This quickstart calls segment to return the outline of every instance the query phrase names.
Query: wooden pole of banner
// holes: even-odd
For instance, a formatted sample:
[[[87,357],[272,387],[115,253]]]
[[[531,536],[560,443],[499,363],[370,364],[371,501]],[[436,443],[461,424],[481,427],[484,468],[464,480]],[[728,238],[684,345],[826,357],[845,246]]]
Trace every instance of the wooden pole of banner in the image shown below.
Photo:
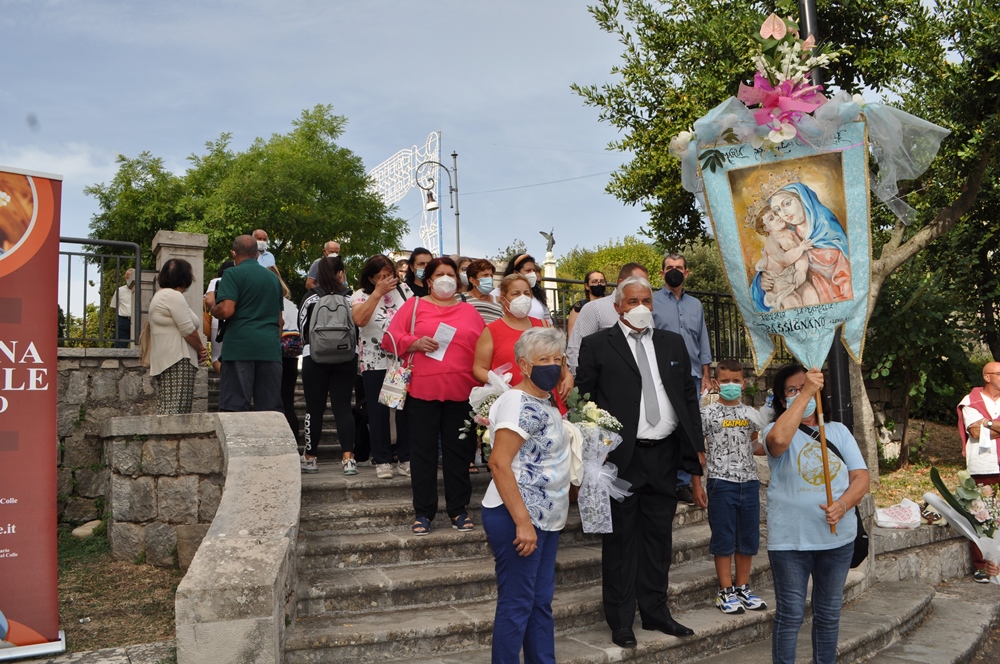
[[[833,504],[833,499],[829,459],[829,453],[826,440],[822,404],[822,394],[821,392],[816,395],[816,412],[818,420],[821,454],[824,480],[827,502],[828,507]],[[830,529],[832,534],[837,534],[836,526],[831,524]]]

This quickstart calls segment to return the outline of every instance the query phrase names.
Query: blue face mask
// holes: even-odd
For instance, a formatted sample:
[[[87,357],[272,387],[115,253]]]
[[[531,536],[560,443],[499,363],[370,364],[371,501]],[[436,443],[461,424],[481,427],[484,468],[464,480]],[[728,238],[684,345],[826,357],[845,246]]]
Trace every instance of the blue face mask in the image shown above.
[[[530,377],[531,381],[540,389],[547,392],[552,391],[558,383],[561,375],[562,368],[560,364],[554,364],[550,365],[533,365],[531,370]]]
[[[415,271],[415,277],[422,280],[424,277],[425,269],[423,268],[416,268]]]
[[[490,277],[481,277],[479,280],[478,290],[484,294],[489,294],[494,288],[494,279],[491,275]]]
[[[739,384],[728,383],[720,385],[719,392],[722,399],[729,401],[739,400],[742,393],[742,386]]]
[[[803,419],[807,418],[813,415],[816,409],[816,405],[815,398],[813,397],[806,406],[805,410],[803,414]],[[787,407],[790,407],[798,395],[787,398]]]

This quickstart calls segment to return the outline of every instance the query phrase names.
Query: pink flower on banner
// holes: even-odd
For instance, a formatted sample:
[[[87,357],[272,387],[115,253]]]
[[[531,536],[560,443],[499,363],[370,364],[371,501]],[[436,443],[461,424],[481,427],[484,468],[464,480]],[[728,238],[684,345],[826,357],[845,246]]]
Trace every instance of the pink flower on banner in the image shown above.
[[[822,86],[801,83],[795,86],[790,80],[783,81],[774,87],[767,78],[758,72],[755,74],[753,88],[741,83],[737,98],[749,106],[759,105],[762,107],[753,114],[758,125],[772,125],[775,119],[783,123],[793,123],[799,119],[803,113],[811,113],[828,100],[822,93]]]

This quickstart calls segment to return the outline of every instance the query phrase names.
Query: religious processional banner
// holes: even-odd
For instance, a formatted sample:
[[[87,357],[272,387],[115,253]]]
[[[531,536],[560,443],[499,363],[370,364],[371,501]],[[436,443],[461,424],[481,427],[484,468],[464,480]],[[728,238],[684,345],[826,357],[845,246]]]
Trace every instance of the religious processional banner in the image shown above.
[[[58,618],[56,473],[57,465],[57,356],[58,316],[57,297],[61,177],[0,168],[0,660],[64,651]]]
[[[796,138],[781,142],[770,149],[756,148],[750,143],[715,145],[699,152],[700,172],[708,211],[732,291],[748,331],[757,372],[763,372],[775,350],[774,336],[782,336],[788,349],[808,368],[821,368],[829,352],[837,326],[843,326],[843,341],[856,361],[861,356],[867,319],[870,275],[869,189],[865,122],[846,122],[825,141],[807,144]]]
[[[808,368],[821,368],[830,350],[837,328],[842,328],[845,347],[860,363],[868,315],[871,261],[869,204],[871,191],[906,225],[917,214],[899,194],[898,181],[917,179],[931,164],[948,130],[882,103],[868,103],[860,96],[841,91],[830,96],[811,76],[848,52],[800,35],[796,21],[770,14],[753,37],[758,46],[750,58],[756,70],[752,85],[740,84],[737,96],[728,98],[670,141],[670,152],[681,161],[681,183],[707,211],[714,228],[727,276],[749,335],[756,372],[762,373],[774,355],[776,335],[782,337],[789,350]],[[878,167],[874,175],[868,169],[869,154]]]

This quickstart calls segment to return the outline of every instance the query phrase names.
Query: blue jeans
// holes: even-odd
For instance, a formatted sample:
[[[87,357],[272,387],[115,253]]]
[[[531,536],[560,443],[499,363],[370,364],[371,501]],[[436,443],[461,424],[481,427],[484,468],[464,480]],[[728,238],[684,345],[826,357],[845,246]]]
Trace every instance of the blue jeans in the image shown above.
[[[772,636],[772,663],[777,664],[794,664],[796,656],[796,643],[805,608],[807,585],[811,575],[813,583],[812,602],[813,621],[812,626],[813,664],[835,664],[843,593],[855,544],[850,542],[835,549],[812,551],[768,551],[776,599],[776,610]]]
[[[513,543],[516,536],[516,527],[506,507],[502,505],[494,508],[482,508],[482,523],[494,555],[498,589],[498,595],[492,641],[492,664],[518,664],[523,645],[524,664],[555,664],[554,633],[554,622],[551,605],[555,586],[555,564],[559,532],[537,530],[537,549],[528,556],[519,556]]]

